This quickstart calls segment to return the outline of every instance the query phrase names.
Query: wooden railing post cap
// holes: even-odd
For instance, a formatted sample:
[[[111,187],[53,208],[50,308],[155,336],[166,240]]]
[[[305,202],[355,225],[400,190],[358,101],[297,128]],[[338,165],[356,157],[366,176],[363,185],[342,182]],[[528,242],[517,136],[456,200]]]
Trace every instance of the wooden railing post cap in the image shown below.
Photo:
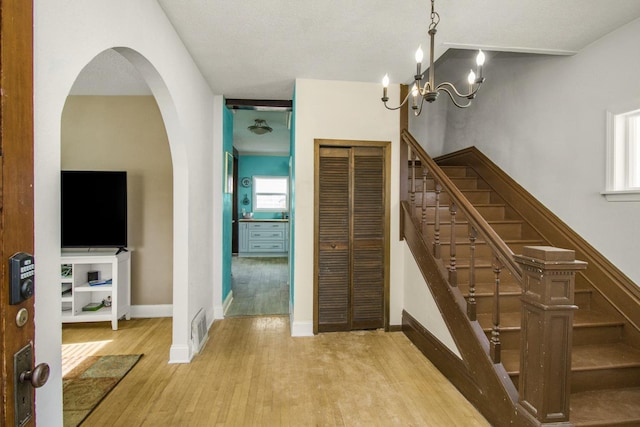
[[[586,262],[575,260],[575,250],[564,249],[550,246],[524,246],[521,255],[513,255],[517,263],[545,269],[555,270],[559,269],[576,270],[584,269],[588,266]]]

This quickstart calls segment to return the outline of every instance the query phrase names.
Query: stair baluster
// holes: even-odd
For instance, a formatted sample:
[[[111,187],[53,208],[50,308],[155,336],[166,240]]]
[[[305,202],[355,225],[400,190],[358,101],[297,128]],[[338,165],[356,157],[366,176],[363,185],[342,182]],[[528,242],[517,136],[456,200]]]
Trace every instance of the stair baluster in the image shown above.
[[[452,202],[449,209],[450,213],[451,220],[450,231],[450,250],[449,273],[449,281],[452,286],[457,286],[457,280],[456,257],[456,217],[457,209],[456,204]]]
[[[440,195],[442,190],[442,186],[436,182],[435,187],[435,210],[434,233],[434,240],[433,249],[435,259],[441,259],[440,230]]]
[[[415,194],[416,190],[415,175],[415,167],[417,155],[414,151],[409,148],[409,156],[411,163],[411,174],[410,197],[410,202],[412,210],[415,210]]]
[[[422,175],[423,179],[422,181],[423,185],[422,192],[422,201],[421,230],[424,235],[427,222],[427,181],[428,169],[424,167],[422,169]]]
[[[492,361],[496,364],[501,362],[500,322],[500,274],[503,266],[499,259],[495,256],[493,266],[493,270],[495,277],[493,313],[492,320],[493,318],[493,323],[490,342],[490,356]]]
[[[477,312],[476,308],[475,289],[475,242],[477,238],[477,231],[474,226],[469,226],[469,239],[470,243],[469,248],[470,257],[469,272],[469,295],[467,301],[467,314],[470,321],[474,321],[478,318],[476,316]]]

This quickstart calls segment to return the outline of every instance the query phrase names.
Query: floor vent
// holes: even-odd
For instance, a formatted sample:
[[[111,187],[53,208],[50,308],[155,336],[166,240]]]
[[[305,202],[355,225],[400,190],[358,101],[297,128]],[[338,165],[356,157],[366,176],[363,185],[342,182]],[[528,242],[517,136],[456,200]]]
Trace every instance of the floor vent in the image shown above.
[[[191,326],[191,338],[192,346],[194,354],[200,352],[204,346],[208,338],[206,318],[205,311],[202,309],[200,309],[192,321]]]

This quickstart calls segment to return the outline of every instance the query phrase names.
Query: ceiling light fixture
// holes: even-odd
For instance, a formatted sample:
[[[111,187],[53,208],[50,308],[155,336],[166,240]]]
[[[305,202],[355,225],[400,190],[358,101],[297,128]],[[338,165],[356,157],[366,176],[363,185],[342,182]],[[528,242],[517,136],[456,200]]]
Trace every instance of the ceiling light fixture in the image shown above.
[[[248,126],[248,130],[258,135],[262,135],[267,133],[272,132],[272,128],[268,126],[266,120],[260,119],[255,119],[255,124],[250,126]]]
[[[461,94],[451,82],[442,82],[436,86],[434,74],[434,41],[437,30],[436,28],[440,20],[438,13],[434,9],[434,0],[431,0],[431,21],[428,32],[430,39],[430,56],[428,81],[422,85],[422,81],[426,72],[421,71],[423,56],[424,55],[420,46],[416,52],[415,57],[417,65],[417,71],[414,77],[414,83],[410,92],[398,107],[390,107],[386,104],[389,99],[387,95],[387,90],[389,83],[389,78],[387,73],[382,80],[383,86],[383,94],[382,101],[387,109],[394,110],[400,108],[406,104],[410,96],[413,96],[412,107],[416,116],[420,115],[425,100],[430,103],[434,102],[437,98],[440,91],[447,93],[455,105],[460,108],[465,108],[471,105],[471,101],[475,96],[484,80],[482,73],[482,68],[484,63],[485,57],[484,53],[480,49],[475,61],[477,65],[476,72],[471,69],[467,79],[469,85],[467,94]],[[461,99],[466,99],[466,103],[460,103]],[[418,105],[418,97],[422,97]]]

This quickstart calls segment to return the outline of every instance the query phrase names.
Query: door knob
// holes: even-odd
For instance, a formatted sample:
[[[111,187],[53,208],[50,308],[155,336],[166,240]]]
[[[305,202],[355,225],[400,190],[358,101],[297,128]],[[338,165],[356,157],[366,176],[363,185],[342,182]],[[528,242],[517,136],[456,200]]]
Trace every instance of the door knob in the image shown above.
[[[49,377],[50,371],[49,365],[45,363],[41,363],[32,370],[28,370],[21,373],[19,379],[21,383],[29,382],[34,388],[38,388],[43,386],[47,381]]]

